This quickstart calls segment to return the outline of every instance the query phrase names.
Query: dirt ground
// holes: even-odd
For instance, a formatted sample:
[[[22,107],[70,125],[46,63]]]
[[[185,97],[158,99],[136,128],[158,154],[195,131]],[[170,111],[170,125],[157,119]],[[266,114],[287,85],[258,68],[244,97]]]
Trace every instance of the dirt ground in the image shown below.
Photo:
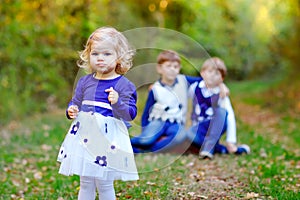
[[[238,159],[233,156],[229,157],[226,155],[216,155],[214,160],[200,160],[194,155],[189,155],[192,161],[185,166],[190,169],[188,182],[186,182],[186,190],[180,187],[174,189],[174,193],[177,193],[178,199],[188,199],[185,197],[189,195],[189,199],[208,199],[212,200],[227,199],[233,200],[248,199],[273,199],[272,197],[268,197],[249,191],[249,187],[247,187],[249,180],[247,177],[252,172],[248,168],[239,166]],[[246,105],[246,104],[237,103],[235,106],[236,116],[245,124],[255,127],[255,133],[260,134],[264,133],[264,136],[276,143],[280,140],[283,146],[288,147],[294,142],[286,136],[279,130],[275,128],[281,117],[267,110],[263,110],[259,107]],[[196,192],[187,192],[189,191],[198,191]],[[265,133],[273,133],[270,135]]]

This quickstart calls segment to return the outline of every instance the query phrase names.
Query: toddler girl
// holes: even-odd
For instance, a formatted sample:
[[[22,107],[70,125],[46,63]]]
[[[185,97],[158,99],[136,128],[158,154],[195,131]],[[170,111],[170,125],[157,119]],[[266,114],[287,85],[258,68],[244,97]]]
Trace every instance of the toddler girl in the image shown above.
[[[86,200],[95,199],[97,187],[99,195],[99,199],[115,199],[115,193],[113,183],[114,180],[138,180],[138,175],[127,129],[126,122],[132,120],[136,117],[137,111],[136,103],[137,99],[136,89],[133,83],[122,75],[128,71],[132,65],[132,60],[134,52],[129,46],[127,39],[119,32],[115,29],[110,27],[102,27],[93,32],[87,41],[85,48],[80,54],[79,66],[84,68],[90,73],[80,78],[77,84],[74,95],[65,113],[69,119],[74,119],[61,147],[58,156],[58,161],[61,162],[59,173],[69,176],[75,174],[80,176],[80,188],[78,198]]]

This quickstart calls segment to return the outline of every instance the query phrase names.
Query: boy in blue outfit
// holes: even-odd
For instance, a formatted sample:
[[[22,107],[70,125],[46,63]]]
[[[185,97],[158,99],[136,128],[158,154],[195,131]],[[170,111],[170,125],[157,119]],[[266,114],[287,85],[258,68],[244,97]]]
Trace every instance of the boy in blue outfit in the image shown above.
[[[145,152],[158,152],[169,149],[182,142],[186,139],[185,125],[188,100],[188,88],[192,83],[201,81],[202,77],[192,77],[179,74],[181,67],[181,61],[179,55],[173,51],[167,50],[159,53],[157,60],[157,71],[160,75],[160,79],[153,84],[149,92],[142,117],[141,126],[142,124],[142,133],[138,136],[131,138],[131,143],[133,147],[133,151],[136,153]],[[225,93],[227,88],[225,86],[224,89]]]
[[[193,100],[193,109],[191,119],[193,124],[188,132],[188,137],[193,144],[200,149],[199,154],[200,158],[207,158],[212,159],[214,153],[236,153],[234,154],[250,153],[250,149],[248,145],[236,146],[236,123],[233,109],[231,105],[229,97],[227,96],[223,98],[220,97],[220,90],[219,86],[223,81],[226,75],[227,71],[225,64],[220,58],[215,57],[206,60],[202,66],[200,74],[203,80],[193,83],[188,91]],[[219,144],[219,139],[226,131],[226,145]]]

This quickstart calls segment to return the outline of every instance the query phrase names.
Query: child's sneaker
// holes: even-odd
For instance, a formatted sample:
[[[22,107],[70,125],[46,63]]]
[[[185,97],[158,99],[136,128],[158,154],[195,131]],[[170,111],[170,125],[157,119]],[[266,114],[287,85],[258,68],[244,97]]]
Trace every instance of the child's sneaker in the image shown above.
[[[236,150],[235,154],[240,155],[245,153],[246,154],[250,154],[250,147],[248,145],[244,144],[239,146],[238,145],[237,152]]]
[[[199,158],[204,159],[211,159],[209,160],[213,159],[213,154],[209,153],[211,152],[205,151],[203,151],[199,153]]]

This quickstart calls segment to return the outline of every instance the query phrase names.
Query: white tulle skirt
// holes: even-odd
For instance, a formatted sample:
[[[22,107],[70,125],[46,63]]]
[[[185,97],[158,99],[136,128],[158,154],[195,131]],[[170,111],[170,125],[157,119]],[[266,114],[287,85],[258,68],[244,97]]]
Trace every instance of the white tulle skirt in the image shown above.
[[[131,145],[127,128],[122,121],[112,117],[106,117],[98,113],[86,112],[79,112],[77,118],[73,121],[60,149],[57,160],[61,163],[59,173],[67,176],[75,174],[82,176],[87,176],[96,177],[103,180],[138,180],[138,174]]]

